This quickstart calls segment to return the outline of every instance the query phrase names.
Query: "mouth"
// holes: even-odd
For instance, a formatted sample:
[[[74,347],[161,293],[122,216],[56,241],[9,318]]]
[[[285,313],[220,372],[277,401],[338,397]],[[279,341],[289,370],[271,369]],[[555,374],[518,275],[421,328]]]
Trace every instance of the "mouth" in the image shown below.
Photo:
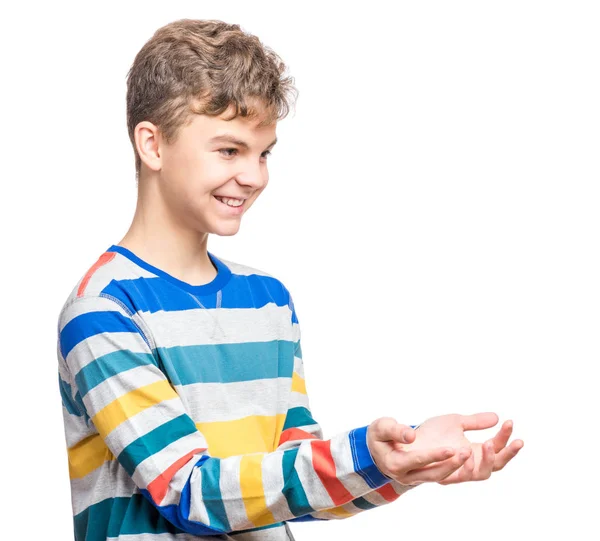
[[[246,200],[245,199],[239,200],[235,200],[227,199],[231,203],[226,203],[223,199],[217,196],[213,196],[219,204],[220,207],[224,207],[222,209],[231,214],[237,215],[242,213],[243,211]]]

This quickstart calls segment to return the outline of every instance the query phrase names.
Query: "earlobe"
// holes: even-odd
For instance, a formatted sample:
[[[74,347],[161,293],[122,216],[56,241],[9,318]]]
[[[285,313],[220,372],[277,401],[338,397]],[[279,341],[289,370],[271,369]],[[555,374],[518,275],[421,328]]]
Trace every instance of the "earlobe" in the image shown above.
[[[154,171],[159,171],[162,167],[159,146],[159,137],[158,128],[150,122],[145,121],[140,123],[135,127],[134,134],[136,148],[142,162],[150,169]]]

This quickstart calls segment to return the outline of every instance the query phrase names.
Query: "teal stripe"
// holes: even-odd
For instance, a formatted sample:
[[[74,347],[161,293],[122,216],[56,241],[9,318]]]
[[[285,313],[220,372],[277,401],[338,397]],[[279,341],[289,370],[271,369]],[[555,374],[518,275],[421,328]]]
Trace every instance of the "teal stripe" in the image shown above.
[[[59,374],[59,389],[63,404],[69,413],[76,416],[82,416],[82,413],[79,409],[77,405],[72,397],[72,389],[70,385],[62,379]]]
[[[303,407],[295,407],[289,409],[287,413],[286,418],[284,425],[283,430],[294,427],[313,425],[318,423],[312,418],[311,412],[307,408]]]
[[[98,503],[92,505],[74,517],[74,525],[75,541],[104,541],[108,537],[117,537],[121,535],[133,535],[147,533],[155,534],[168,533],[176,534],[181,532],[165,519],[151,503],[139,493],[130,497],[109,498]]]
[[[160,451],[168,445],[181,438],[197,431],[195,424],[187,414],[183,414],[163,424],[144,435],[138,438],[125,447],[118,457],[118,460],[131,477],[139,464],[150,456]],[[160,410],[157,414],[160,418]]]
[[[225,383],[284,377],[292,377],[293,369],[293,342],[284,340],[275,340],[267,342],[253,342],[229,344],[217,344],[186,346],[178,346],[167,348],[158,348],[158,353],[163,362],[163,366],[174,385],[184,385],[202,382],[210,382]]]
[[[364,498],[363,497],[359,497],[351,501],[357,507],[363,510],[369,510],[373,508],[378,507],[376,505],[371,503]]]
[[[282,463],[284,485],[282,490],[291,512],[297,517],[316,511],[310,506],[305,492],[294,465],[297,456],[298,448],[288,450],[284,451]]]
[[[211,460],[207,460],[201,467],[201,484],[202,502],[204,503],[209,519],[209,524],[211,528],[217,529],[223,531],[231,531],[231,529],[220,491],[220,460],[212,456]]]
[[[300,358],[301,360],[302,358],[302,350],[300,341],[298,341],[294,343],[296,345],[293,347],[297,348],[295,354],[295,356]]]
[[[156,363],[152,354],[146,353],[134,353],[128,350],[120,350],[99,357],[79,371],[75,377],[75,382],[83,397],[92,389],[107,379],[127,370],[137,367]]]

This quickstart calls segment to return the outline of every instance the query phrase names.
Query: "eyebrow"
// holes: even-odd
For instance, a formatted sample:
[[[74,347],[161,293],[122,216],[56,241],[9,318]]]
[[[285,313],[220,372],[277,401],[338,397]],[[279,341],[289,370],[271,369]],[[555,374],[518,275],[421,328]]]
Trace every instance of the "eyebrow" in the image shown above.
[[[208,143],[224,142],[228,142],[242,147],[249,150],[249,145],[244,141],[239,139],[235,136],[231,134],[222,134],[224,135],[217,136],[210,139]],[[276,137],[266,148],[269,148],[276,144],[278,140]]]

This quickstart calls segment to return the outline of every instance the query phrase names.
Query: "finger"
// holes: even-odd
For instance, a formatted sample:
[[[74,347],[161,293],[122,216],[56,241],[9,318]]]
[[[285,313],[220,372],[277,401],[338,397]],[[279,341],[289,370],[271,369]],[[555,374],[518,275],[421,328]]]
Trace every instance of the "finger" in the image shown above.
[[[454,456],[456,453],[455,449],[447,447],[441,447],[433,449],[424,449],[412,451],[403,451],[400,455],[400,459],[390,466],[390,470],[404,473],[410,471],[428,466],[432,464],[442,462]]]
[[[463,448],[455,456],[436,465],[424,468],[420,468],[407,472],[402,482],[409,484],[428,482],[436,482],[444,479],[452,474],[462,466],[468,459],[471,454],[471,449],[467,448]]]
[[[395,419],[387,417],[389,418],[382,418],[373,424],[369,429],[373,429],[373,437],[378,441],[405,443],[412,443],[415,438],[415,430],[406,425],[398,423]]]
[[[472,452],[461,468],[460,468],[449,476],[438,482],[439,484],[446,485],[451,484],[460,483],[472,480],[474,474],[475,460],[475,453]]]
[[[505,448],[512,433],[513,428],[513,424],[511,420],[505,421],[495,437],[493,438],[494,448],[494,452],[498,453]]]
[[[511,445],[503,449],[495,455],[493,471],[498,471],[502,470],[507,463],[514,458],[524,445],[524,442],[521,440],[515,440]]]
[[[464,431],[473,430],[477,430],[489,428],[495,426],[499,419],[496,413],[490,412],[483,413],[479,413],[470,415],[460,415],[460,420]]]
[[[473,476],[473,480],[487,480],[491,475],[494,467],[495,459],[495,454],[493,440],[487,440],[482,447],[482,457],[476,471]]]

